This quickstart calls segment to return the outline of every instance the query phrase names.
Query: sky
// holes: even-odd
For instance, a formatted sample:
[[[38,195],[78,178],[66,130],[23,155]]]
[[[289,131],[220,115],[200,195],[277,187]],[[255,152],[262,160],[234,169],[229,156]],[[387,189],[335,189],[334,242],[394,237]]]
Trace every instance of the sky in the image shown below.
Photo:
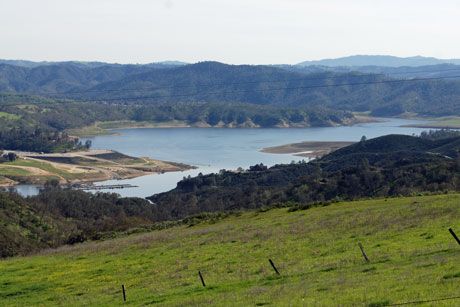
[[[122,63],[146,63],[170,60],[193,62],[212,60],[234,64],[293,64],[304,61],[360,54],[377,54],[403,56],[421,55],[442,58],[460,58],[460,5],[456,0],[234,0],[0,0],[0,59],[22,59],[38,61],[63,61],[67,60],[98,61]]]

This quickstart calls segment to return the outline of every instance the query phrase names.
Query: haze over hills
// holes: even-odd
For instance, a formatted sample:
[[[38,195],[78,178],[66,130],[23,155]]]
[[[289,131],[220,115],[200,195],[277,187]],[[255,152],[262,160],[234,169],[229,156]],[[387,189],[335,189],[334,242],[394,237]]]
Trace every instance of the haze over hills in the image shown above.
[[[299,66],[311,66],[315,65],[332,67],[349,66],[372,66],[395,67],[409,66],[411,67],[444,64],[453,64],[460,65],[460,59],[439,59],[432,57],[415,56],[411,57],[400,57],[385,55],[354,55],[350,56],[332,59],[326,59],[314,61],[307,61],[296,64]]]
[[[98,61],[92,61],[88,62],[84,61],[38,61],[20,60],[16,60],[0,59],[0,64],[6,64],[16,66],[31,68],[42,66],[50,65],[67,64],[71,64],[82,67],[87,67],[91,68],[108,65],[135,65],[142,66],[142,65],[154,67],[160,67],[162,66],[167,67],[171,67],[185,65],[189,63],[178,61],[165,61],[155,62],[144,64],[126,64],[110,63]]]
[[[460,76],[460,65],[450,64],[435,64],[437,65],[417,66],[403,66],[399,67],[381,66],[316,66],[318,65],[307,66],[293,65],[295,66],[284,65],[280,67],[290,71],[298,72],[306,74],[322,72],[348,73],[353,72],[359,72],[367,74],[373,74],[384,75],[395,78],[428,78],[451,77]]]
[[[305,61],[293,65],[287,64],[282,64],[278,66],[315,66],[338,67],[357,67],[368,66],[391,67],[401,67],[406,66],[410,67],[427,66],[445,64],[449,64],[460,65],[460,59],[441,59],[433,57],[418,56],[404,57],[400,57],[388,55],[353,55],[343,57],[317,60]],[[181,66],[191,64],[186,62],[174,60],[154,62],[145,64],[122,64],[99,61],[36,61],[24,60],[0,59],[0,64],[6,64],[31,68],[46,65],[50,65],[70,63],[88,67],[94,67],[106,65],[136,65],[140,66],[144,65],[149,66],[161,65],[170,66]]]

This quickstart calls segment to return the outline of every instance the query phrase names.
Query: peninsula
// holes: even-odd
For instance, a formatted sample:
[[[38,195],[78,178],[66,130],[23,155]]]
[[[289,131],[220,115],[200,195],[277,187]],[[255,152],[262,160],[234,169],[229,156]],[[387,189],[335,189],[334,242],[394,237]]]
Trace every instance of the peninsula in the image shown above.
[[[57,179],[62,184],[66,184],[85,183],[103,181],[113,179],[127,179],[155,173],[182,171],[194,168],[185,164],[163,161],[147,158],[139,158],[133,157],[111,150],[90,150],[88,151],[83,151],[64,153],[38,153],[15,151],[9,151],[16,154],[17,158],[13,161],[0,163],[0,186],[10,186],[21,183],[38,184],[42,184],[51,179]]]
[[[337,141],[307,141],[305,142],[295,143],[265,148],[261,149],[261,152],[277,154],[293,154],[297,156],[301,156],[309,158],[314,158],[326,155],[327,154],[340,148],[348,146],[355,142]]]

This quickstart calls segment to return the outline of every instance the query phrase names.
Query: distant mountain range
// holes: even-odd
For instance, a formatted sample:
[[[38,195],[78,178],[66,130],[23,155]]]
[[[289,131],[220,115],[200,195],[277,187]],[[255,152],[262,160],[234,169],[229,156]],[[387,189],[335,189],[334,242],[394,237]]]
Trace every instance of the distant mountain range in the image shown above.
[[[427,66],[445,64],[449,64],[460,65],[460,59],[440,59],[433,57],[414,56],[412,57],[401,57],[385,55],[353,55],[345,57],[309,61],[305,61],[294,65],[283,64],[274,66],[293,66],[304,67],[313,66],[336,67],[364,67],[368,66],[387,67],[412,67]],[[17,66],[32,68],[47,65],[70,64],[82,67],[88,67],[92,68],[109,65],[126,65],[147,66],[162,67],[160,66],[171,67],[175,67],[187,65],[192,63],[177,61],[166,61],[154,62],[146,64],[121,64],[96,61],[59,61],[55,62],[49,61],[8,60],[4,59],[0,59],[0,64],[7,64]]]
[[[128,65],[144,66],[157,67],[159,68],[164,67],[173,67],[178,66],[187,65],[188,63],[177,61],[170,61],[154,62],[146,64],[122,64],[110,63],[95,61],[86,62],[84,61],[59,61],[55,62],[51,61],[43,61],[35,62],[37,61],[19,60],[12,60],[0,59],[0,64],[5,64],[29,68],[33,68],[41,66],[57,65],[64,64],[70,64],[81,67],[92,68],[109,65],[117,65],[121,66]]]
[[[202,62],[194,64],[187,64],[179,62],[169,62],[140,65],[111,64],[96,62],[70,62],[48,63],[36,66],[22,60],[18,63],[0,63],[0,92],[15,94],[28,94],[52,97],[113,103],[157,104],[172,103],[225,103],[229,104],[238,103],[294,108],[325,107],[349,111],[370,111],[377,116],[392,116],[408,112],[431,116],[460,115],[460,77],[460,66],[452,64],[443,64],[415,67],[397,67],[375,66],[345,67],[307,66],[228,65],[216,62]],[[413,81],[399,80],[400,78],[447,78]]]
[[[339,67],[348,67],[350,66],[355,67],[370,66],[393,67],[401,67],[405,66],[412,67],[445,64],[453,64],[460,65],[460,59],[439,59],[432,57],[415,56],[411,57],[401,57],[382,55],[355,55],[351,56],[332,59],[326,59],[314,61],[307,61],[296,64],[299,66],[316,66]]]

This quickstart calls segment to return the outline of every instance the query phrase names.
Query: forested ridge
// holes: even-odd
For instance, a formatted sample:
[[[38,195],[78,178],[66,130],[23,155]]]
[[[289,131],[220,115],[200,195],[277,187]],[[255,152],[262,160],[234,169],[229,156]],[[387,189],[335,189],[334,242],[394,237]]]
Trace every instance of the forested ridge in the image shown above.
[[[148,65],[130,65],[106,64],[85,66],[70,62],[30,67],[23,67],[0,63],[0,92],[18,94],[27,94],[84,101],[137,104],[188,103],[240,103],[294,108],[319,106],[350,111],[369,111],[381,116],[392,116],[407,112],[411,112],[429,116],[454,115],[460,114],[459,98],[460,90],[458,78],[452,78],[460,74],[457,65],[440,65],[418,68],[422,73],[417,73],[415,68],[359,68],[363,71],[353,71],[353,68],[337,68],[285,66],[228,65],[216,62],[204,62],[195,64],[160,67]],[[434,79],[405,82],[385,82],[396,81],[401,78],[430,78],[433,77],[446,77],[450,79]]]
[[[154,209],[145,199],[131,198],[120,198],[117,194],[101,193],[95,195],[76,190],[63,190],[56,186],[48,186],[39,196],[28,198],[23,198],[18,195],[0,192],[0,257],[4,257],[27,254],[43,248],[55,247],[65,244],[72,244],[92,239],[93,240],[100,239],[103,234],[108,235],[113,232],[126,230],[130,228],[146,225],[151,225],[155,219],[153,214]]]
[[[88,142],[84,144],[77,138],[69,136],[66,132],[43,130],[39,128],[17,127],[1,130],[0,131],[0,149],[25,151],[50,153],[53,152],[63,152],[89,149],[92,143]]]

